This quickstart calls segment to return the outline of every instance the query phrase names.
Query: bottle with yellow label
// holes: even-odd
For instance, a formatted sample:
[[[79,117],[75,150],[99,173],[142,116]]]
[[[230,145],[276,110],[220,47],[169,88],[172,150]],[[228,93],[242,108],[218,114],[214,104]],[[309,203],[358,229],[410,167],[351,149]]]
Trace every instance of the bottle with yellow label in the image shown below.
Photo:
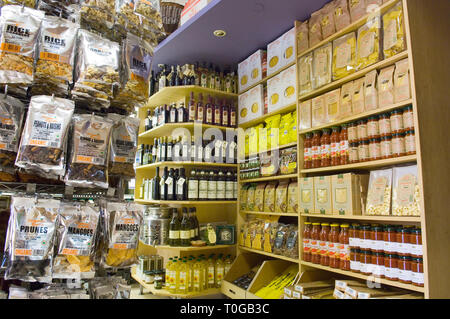
[[[224,267],[223,256],[224,255],[220,254],[217,259],[215,263],[215,287],[220,289],[224,275]]]
[[[207,283],[207,277],[208,279],[207,272],[207,261],[205,257],[203,255],[201,258],[201,268],[203,281],[202,282],[203,286],[203,290],[207,289],[208,284]]]
[[[201,259],[197,259],[193,266],[193,291],[196,292],[201,292],[203,289],[203,276],[204,276],[203,272],[203,268],[202,264]]]
[[[171,268],[173,264],[173,258],[169,258],[169,259],[166,265],[165,278],[165,287],[168,291],[169,290],[170,282],[171,272]]]
[[[214,288],[215,286],[215,263],[212,255],[211,254],[207,262],[207,288]]]
[[[193,258],[190,257],[187,263],[189,271],[189,278],[188,291],[191,292],[193,291],[193,280],[194,280],[193,276],[194,268],[194,263]]]
[[[177,265],[178,260],[174,259],[172,264],[170,265],[169,274],[169,286],[168,288],[169,292],[174,293],[176,293],[178,284],[178,273],[177,275],[178,263]]]
[[[184,259],[179,266],[178,271],[178,282],[177,293],[184,294],[188,293],[189,272],[189,270],[186,262]]]

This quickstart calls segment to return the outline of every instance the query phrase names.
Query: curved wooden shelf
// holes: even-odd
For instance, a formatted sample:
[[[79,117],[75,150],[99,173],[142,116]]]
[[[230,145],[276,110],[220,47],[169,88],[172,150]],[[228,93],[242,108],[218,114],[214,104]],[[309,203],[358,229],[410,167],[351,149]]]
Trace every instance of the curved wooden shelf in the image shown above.
[[[149,205],[153,204],[162,205],[166,204],[167,205],[233,205],[237,204],[237,200],[229,201],[163,201],[159,200],[153,201],[155,200],[147,201],[138,199],[134,201],[140,204]]]
[[[193,251],[200,251],[209,250],[222,249],[233,248],[237,245],[216,245],[212,246],[192,247],[194,246],[186,247],[174,247],[165,245],[161,245],[159,246],[150,246],[156,248],[155,249],[167,250],[180,251],[188,251],[186,252]],[[149,246],[150,245],[147,245],[141,241],[143,245]]]
[[[297,174],[290,174],[288,175],[281,175],[266,177],[257,178],[247,179],[243,179],[239,180],[239,183],[244,184],[251,183],[255,183],[272,181],[276,181],[286,179],[296,178],[298,177]]]
[[[299,260],[297,259],[287,257],[270,253],[260,250],[252,249],[241,246],[238,246],[239,249],[246,251],[263,255],[279,259],[288,261],[294,263],[299,263]]]
[[[296,110],[297,105],[298,104],[294,103],[281,108],[277,110],[270,113],[268,113],[256,119],[246,122],[242,124],[238,123],[239,128],[246,129],[264,122],[264,120],[274,115],[286,113],[288,113]]]
[[[239,211],[244,214],[262,215],[282,216],[291,217],[298,217],[299,215],[300,214],[294,213],[289,213],[271,212],[265,212],[247,211],[241,211],[243,210]]]
[[[385,279],[377,278],[358,273],[355,273],[350,271],[346,271],[325,266],[315,264],[309,262],[301,261],[301,265],[307,266],[313,268],[319,269],[335,273],[343,275],[348,276],[365,280],[368,280],[391,286],[423,293],[426,291],[423,287],[417,287],[411,284],[405,284],[398,282]]]
[[[186,129],[190,131],[200,128],[202,132],[207,129],[211,128],[228,131],[232,130],[236,130],[236,128],[205,124],[194,122],[189,122],[187,123],[169,123],[159,126],[148,131],[143,132],[139,134],[139,138],[151,139],[152,138],[158,138],[162,136],[171,136],[176,129]]]
[[[153,170],[157,167],[193,167],[220,168],[218,167],[227,168],[237,168],[237,164],[215,163],[193,162],[175,162],[170,161],[166,162],[162,162],[145,165],[137,167],[136,166],[136,170],[143,170],[141,171],[149,170]]]
[[[371,221],[378,222],[376,221],[393,222],[398,222],[417,223],[421,223],[421,217],[411,216],[369,216],[363,215],[347,216],[331,215],[309,214],[302,214],[299,216],[303,217],[316,218],[337,219],[350,220]]]

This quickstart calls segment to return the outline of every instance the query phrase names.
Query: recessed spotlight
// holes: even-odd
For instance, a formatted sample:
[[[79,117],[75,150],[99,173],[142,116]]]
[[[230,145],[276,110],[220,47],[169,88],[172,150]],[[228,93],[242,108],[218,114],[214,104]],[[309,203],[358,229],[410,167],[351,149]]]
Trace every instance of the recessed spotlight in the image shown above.
[[[215,36],[221,38],[221,37],[225,37],[226,35],[226,31],[222,30],[215,30],[213,33]]]

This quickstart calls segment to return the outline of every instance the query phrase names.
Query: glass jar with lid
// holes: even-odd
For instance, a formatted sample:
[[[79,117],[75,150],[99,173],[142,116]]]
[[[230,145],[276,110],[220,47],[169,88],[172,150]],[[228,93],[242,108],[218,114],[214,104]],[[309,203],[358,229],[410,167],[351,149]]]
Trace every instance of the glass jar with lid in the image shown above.
[[[350,164],[357,163],[359,162],[359,142],[349,143],[349,160]]]
[[[349,146],[348,129],[346,124],[341,125],[340,136],[340,143],[339,148],[340,154],[339,158],[340,162],[339,165],[345,165],[349,164]]]
[[[398,275],[399,277],[398,268],[398,256],[394,254],[386,254],[384,260],[385,265],[384,272],[385,278],[392,281],[398,281]]]
[[[311,143],[312,151],[312,159],[311,168],[319,168],[321,163],[321,131],[314,131]]]
[[[338,249],[339,245],[339,241],[340,225],[335,223],[334,223],[332,224],[331,225],[331,229],[329,233],[328,242],[329,267],[334,268],[339,268],[340,262],[339,252]]]
[[[320,256],[319,252],[320,246],[319,247],[320,238],[320,234],[321,228],[320,223],[314,223],[312,224],[311,237],[311,262],[316,264],[320,264]]]
[[[410,129],[405,132],[405,147],[406,155],[412,155],[416,154],[416,146],[415,133],[414,129]]]
[[[351,143],[356,142],[358,141],[358,137],[357,124],[356,122],[352,122],[348,124],[347,123],[348,138],[348,142]]]
[[[339,242],[340,260],[340,264],[339,269],[344,270],[350,271],[350,259],[349,238],[349,225],[347,224],[342,224],[339,236]]]
[[[321,225],[320,240],[319,244],[320,248],[320,264],[324,266],[329,266],[328,244],[329,235],[330,231],[330,224],[328,223],[322,223]]]
[[[404,128],[403,121],[403,110],[399,109],[392,111],[390,114],[391,132],[394,133],[399,133],[403,132]]]
[[[357,125],[358,139],[359,141],[364,140],[365,140],[368,138],[367,125],[367,121],[366,119],[362,119],[358,121],[357,120]]]
[[[413,257],[411,261],[411,280],[413,285],[416,286],[420,287],[424,287],[424,277],[423,264],[423,260],[424,259],[420,258]]]
[[[417,258],[421,258],[423,257],[422,238],[421,229],[417,227],[411,230],[410,239],[410,244],[411,244],[410,248],[411,256]]]
[[[303,250],[302,257],[303,255],[303,260],[307,262],[311,262],[311,239],[312,223],[310,222],[305,222],[304,224],[303,237]]]
[[[359,255],[361,254],[359,249],[355,248],[351,248],[350,251],[350,269],[352,272],[359,273],[360,271],[361,266],[360,261],[361,256]]]
[[[403,133],[394,133],[392,136],[392,153],[394,158],[404,156],[406,155],[405,144],[405,134]]]
[[[405,284],[409,284],[412,282],[411,278],[412,273],[411,268],[411,257],[407,256],[399,256],[398,263],[398,281]]]
[[[381,144],[381,139],[379,138],[371,138],[369,141],[369,160],[372,161],[381,159],[381,147],[380,142]]]
[[[331,165],[331,140],[330,129],[323,129],[322,131],[322,135],[320,140],[321,158],[320,167],[327,167]]]
[[[388,159],[393,157],[392,152],[392,136],[390,135],[385,135],[387,136],[382,136],[380,140],[380,151],[381,159]]]
[[[362,140],[359,142],[358,149],[358,156],[359,162],[365,162],[369,161],[369,145],[370,143],[368,139],[364,140]]]
[[[362,274],[369,275],[372,273],[372,258],[371,260],[372,254],[370,250],[361,250],[360,257],[360,271]]]
[[[396,239],[397,237],[397,252],[396,252],[400,257],[405,256],[410,256],[410,241],[411,243],[410,235],[412,227],[411,226],[409,227],[405,226],[403,227],[401,226],[397,228]]]
[[[350,248],[355,248],[359,249],[360,248],[359,237],[360,225],[358,224],[351,224],[349,228],[349,244]]]
[[[336,166],[340,165],[340,127],[336,126],[335,126],[333,127],[332,128],[332,132],[330,138],[330,143],[331,141],[330,148],[330,165],[332,166]]]
[[[379,122],[378,120],[380,136],[392,135],[390,134],[392,133],[391,129],[390,114],[388,113],[384,113],[379,116]]]
[[[375,224],[371,226],[371,251],[375,253],[380,253],[384,252],[384,228],[379,225]]]
[[[371,115],[368,119],[367,126],[367,135],[369,139],[373,138],[377,138],[380,137],[379,124],[379,117],[376,115],[372,116]]]
[[[403,110],[403,125],[405,130],[412,129],[414,129],[414,124],[413,109],[412,105],[408,105],[410,106],[406,106]]]
[[[304,166],[303,164],[304,169],[310,169],[312,165],[312,135],[311,133],[307,133],[306,135],[305,133],[304,146]]]
[[[374,277],[380,278],[384,278],[384,272],[385,274],[384,267],[385,269],[384,258],[384,253],[380,252],[372,252],[371,258],[372,266],[371,272]]]
[[[363,224],[360,228],[359,235],[360,235],[359,239],[360,245],[360,249],[363,250],[370,250],[371,248],[371,226],[367,224]]]

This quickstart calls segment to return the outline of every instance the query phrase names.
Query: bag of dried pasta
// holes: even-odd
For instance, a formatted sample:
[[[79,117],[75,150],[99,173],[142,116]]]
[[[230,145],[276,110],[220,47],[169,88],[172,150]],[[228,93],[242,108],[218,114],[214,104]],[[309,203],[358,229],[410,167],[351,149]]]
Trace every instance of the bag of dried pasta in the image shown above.
[[[13,97],[6,95],[1,95],[0,98],[0,181],[9,182],[16,181],[15,169],[14,166],[16,159],[20,138],[25,109],[25,105],[19,100]]]
[[[404,26],[404,20],[402,3],[400,0],[393,8],[383,15],[383,32],[384,30],[383,47],[384,57],[385,59],[393,56],[405,50],[406,46]]]
[[[135,13],[134,8],[134,0],[119,0],[115,1],[117,16],[117,24],[122,28],[122,32],[130,32],[136,35],[140,34],[141,17]]]
[[[357,42],[357,52],[356,56],[357,64],[357,69],[360,70],[366,67],[376,63],[380,60],[380,34],[381,22],[379,17],[375,17],[362,26],[358,29]]]
[[[79,27],[79,25],[70,21],[54,16],[47,16],[43,19],[38,47],[38,55],[36,63],[35,76],[33,88],[33,94],[36,86],[41,87],[38,92],[40,93],[47,88],[47,93],[55,94],[65,96],[68,92],[68,86],[73,82],[73,72],[75,48],[76,38]]]
[[[75,101],[86,104],[89,108],[97,108],[101,107],[106,108],[110,105],[109,99],[113,97],[114,86],[120,86],[119,63],[120,47],[118,43],[110,41],[100,36],[88,31],[80,29],[78,33],[78,41],[77,60],[74,75],[75,84],[72,93]]]
[[[331,82],[332,80],[332,43],[329,43],[315,50],[313,54],[314,57],[313,62],[313,89],[319,88]]]
[[[58,224],[58,231],[57,255],[54,260],[53,267],[53,278],[92,278],[95,273],[94,265],[95,247],[96,238],[98,233],[98,225],[100,213],[99,208],[93,204],[78,202],[62,202],[61,207],[60,218]]]
[[[109,113],[107,117],[115,122],[112,131],[110,142],[109,174],[120,175],[132,178],[135,176],[134,166],[133,166],[135,159],[137,148],[139,126],[140,122],[138,118],[127,117],[116,114]]]
[[[73,128],[71,148],[71,153],[65,178],[66,185],[80,187],[91,187],[108,188],[108,150],[113,122],[111,119],[105,118],[91,114],[83,114],[73,116]]]
[[[114,202],[103,203],[102,215],[103,241],[102,259],[100,263],[103,268],[128,268],[137,262],[137,251],[139,239],[140,226],[142,223],[145,206],[132,203]]]
[[[30,282],[51,282],[53,253],[57,222],[60,206],[60,201],[52,199],[23,196],[13,196],[11,203],[11,213],[8,225],[4,257],[2,267],[6,267],[5,279],[10,280],[15,279]]]
[[[333,59],[332,63],[333,73],[333,80],[337,80],[347,76],[355,72],[356,70],[356,36],[354,32],[345,35],[333,41]]]
[[[75,105],[73,101],[61,98],[50,96],[41,95],[31,97],[29,109],[23,132],[15,165],[44,177],[56,179],[65,174],[65,164],[68,135],[70,122],[73,114]]]
[[[0,83],[11,83],[30,84],[33,80],[33,67],[36,45],[42,20],[44,17],[44,12],[25,7],[14,5],[8,5],[1,8],[0,25],[1,30],[0,37]]]

